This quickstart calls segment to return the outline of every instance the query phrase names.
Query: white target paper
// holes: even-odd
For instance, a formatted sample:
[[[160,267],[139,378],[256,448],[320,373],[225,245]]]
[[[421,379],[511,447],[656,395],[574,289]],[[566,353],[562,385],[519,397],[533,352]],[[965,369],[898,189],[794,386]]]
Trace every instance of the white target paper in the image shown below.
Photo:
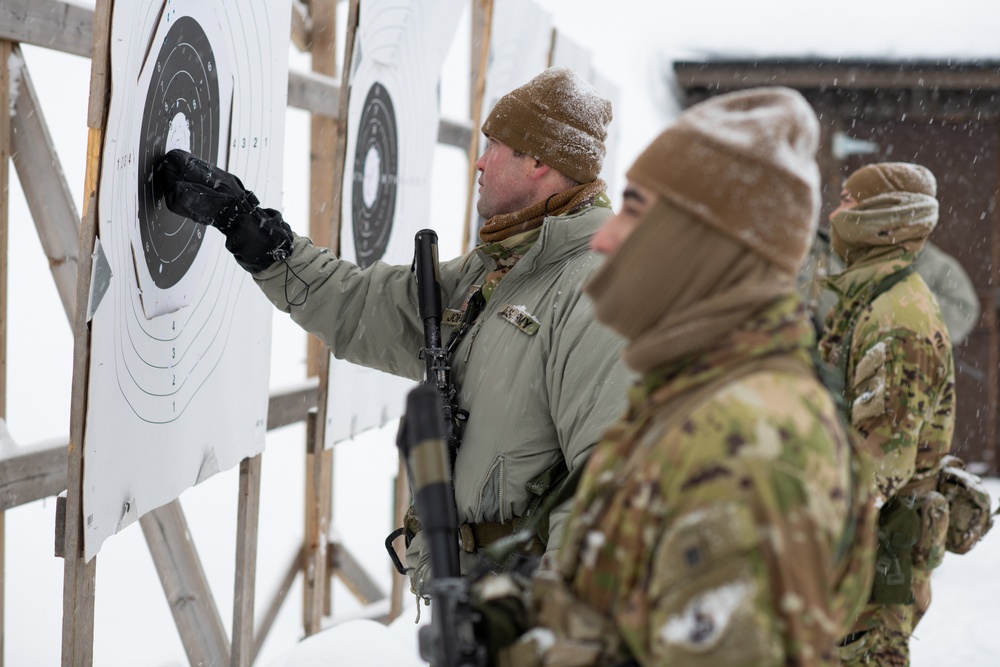
[[[552,17],[532,0],[505,0],[501,2],[494,2],[482,107],[483,121],[501,97],[516,88],[526,83],[546,69],[549,65],[552,37]],[[478,233],[483,221],[476,210],[478,199],[478,189],[473,186],[470,196],[472,200],[469,240],[470,249],[479,243]],[[480,156],[486,146],[486,138],[475,127],[480,139]]]
[[[237,174],[263,201],[278,207],[282,191],[283,125],[286,104],[289,0],[169,0],[116,3],[112,19],[112,86],[99,195],[99,243],[111,273],[106,293],[92,295],[94,306],[85,448],[84,493],[85,551],[88,560],[98,552],[103,541],[149,511],[177,498],[183,490],[263,450],[267,411],[271,307],[225,249],[222,234],[167,212],[151,179],[153,166],[169,148],[184,148]]]
[[[416,3],[405,0],[362,0],[352,62],[340,243],[341,257],[365,268],[376,261],[408,265],[413,261],[415,232],[436,227],[440,237],[445,228],[429,220],[431,175],[440,119],[438,88],[442,66],[462,13],[464,0],[433,0]],[[326,431],[326,446],[382,424],[402,414],[406,393],[413,383],[387,374],[331,359]]]

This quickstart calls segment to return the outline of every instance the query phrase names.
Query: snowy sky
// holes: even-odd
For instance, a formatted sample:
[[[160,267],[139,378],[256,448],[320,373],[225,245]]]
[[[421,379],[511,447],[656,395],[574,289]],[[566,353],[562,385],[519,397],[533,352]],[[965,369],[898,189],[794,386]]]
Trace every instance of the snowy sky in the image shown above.
[[[622,173],[641,150],[677,113],[677,104],[665,82],[672,58],[699,58],[715,54],[746,56],[819,55],[831,57],[1000,58],[1000,3],[993,0],[951,0],[947,3],[888,0],[821,2],[814,0],[616,0],[539,0],[560,30],[593,50],[596,67],[620,84],[623,95],[614,114],[623,131],[617,165]],[[8,413],[12,435],[22,445],[65,435],[68,425],[72,340],[34,230],[16,183],[12,187],[9,273],[11,283],[8,366]],[[98,559],[96,648],[98,665],[182,665],[186,662],[140,531],[135,527],[108,541]],[[6,665],[57,665],[60,633],[62,563],[51,556],[54,504],[50,499],[7,512]],[[986,625],[1000,598],[1000,584],[991,569],[1000,557],[1000,531],[969,557],[948,556],[933,606],[914,648],[914,666],[957,664],[986,667],[1000,652],[1000,636]],[[336,528],[351,550],[385,582],[388,572],[381,542],[389,526],[388,490],[395,459],[390,433],[376,433],[337,450]],[[302,456],[303,432],[296,426],[269,434],[264,470],[257,600],[259,614],[301,534]],[[89,62],[81,59],[24,48],[75,200],[82,202]],[[182,500],[227,629],[231,622],[236,483],[231,470],[187,492]],[[296,229],[303,229],[307,218],[308,118],[303,111],[288,110],[284,212]],[[275,317],[271,387],[286,387],[304,377],[304,336],[284,318]],[[268,660],[289,649],[298,637],[301,594],[296,586],[264,651]],[[456,45],[442,85],[445,115],[459,117],[468,82],[454,61],[463,51]],[[465,201],[441,195],[432,213],[440,220],[459,220]],[[453,149],[441,149],[439,167],[461,174],[462,156]],[[335,599],[340,615],[357,613],[345,588],[336,588]],[[392,631],[411,637],[412,606]],[[293,69],[308,70],[308,59],[294,52],[289,55]],[[370,512],[352,512],[361,497]],[[342,633],[336,650],[349,651]],[[961,645],[964,655],[951,654],[951,645]],[[350,478],[364,479],[364,487],[348,484]]]

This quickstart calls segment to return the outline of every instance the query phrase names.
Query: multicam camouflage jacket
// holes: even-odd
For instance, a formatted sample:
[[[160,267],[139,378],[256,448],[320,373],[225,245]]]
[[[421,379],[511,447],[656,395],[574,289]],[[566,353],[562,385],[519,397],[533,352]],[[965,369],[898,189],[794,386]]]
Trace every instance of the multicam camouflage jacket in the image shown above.
[[[912,265],[915,256],[896,248],[853,264],[849,269],[828,279],[829,286],[838,296],[838,304],[827,321],[827,331],[819,345],[824,359],[845,368],[845,396],[852,422],[864,440],[865,450],[872,456],[875,470],[876,503],[880,507],[895,495],[915,499],[916,510],[922,517],[912,554],[912,572],[908,587],[914,603],[872,603],[865,608],[852,631],[859,632],[879,626],[908,637],[930,604],[930,571],[943,559],[948,521],[947,502],[934,491],[943,460],[950,448],[954,427],[954,374],[951,342],[936,302],[920,275],[915,271],[872,300],[873,293],[883,281]]]
[[[936,301],[919,274],[914,272],[869,304],[870,296],[882,280],[913,264],[914,256],[897,250],[883,256],[864,260],[828,279],[829,286],[838,296],[838,304],[827,321],[826,333],[820,342],[821,353],[827,362],[846,366],[845,391],[852,424],[859,430],[874,461],[880,503],[885,501],[905,485],[934,476],[951,443],[954,427],[954,376],[952,347]]]
[[[866,599],[872,566],[873,516],[864,459],[856,457],[832,396],[817,379],[809,351],[816,341],[800,300],[789,296],[776,302],[707,352],[680,361],[642,379],[631,391],[627,418],[610,428],[594,452],[579,485],[556,569],[537,575],[532,597],[537,627],[509,649],[505,665],[616,665],[630,658],[643,665],[835,665],[834,646]]]

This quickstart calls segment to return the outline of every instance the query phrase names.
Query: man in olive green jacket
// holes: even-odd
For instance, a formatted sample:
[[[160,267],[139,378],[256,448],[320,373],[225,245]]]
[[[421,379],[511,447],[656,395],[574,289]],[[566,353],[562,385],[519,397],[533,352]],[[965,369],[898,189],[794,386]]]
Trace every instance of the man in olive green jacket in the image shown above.
[[[561,466],[572,469],[623,409],[628,373],[619,361],[620,339],[596,323],[582,284],[598,265],[599,257],[588,249],[589,238],[612,213],[603,182],[597,179],[605,152],[606,128],[611,119],[611,105],[567,68],[551,68],[498,101],[482,128],[490,143],[475,165],[480,173],[478,210],[486,221],[479,235],[483,243],[471,253],[441,264],[440,274],[444,312],[442,337],[449,345],[458,406],[469,413],[454,468],[454,485],[465,572],[478,562],[482,548],[519,528]],[[421,378],[425,364],[416,356],[424,341],[415,279],[409,267],[376,263],[363,270],[291,231],[275,211],[261,209],[234,177],[175,150],[162,161],[156,177],[171,211],[223,230],[229,248],[277,308],[324,341],[336,357],[412,379]],[[423,592],[429,561],[418,531],[406,549],[413,590]],[[557,546],[566,515],[553,511],[548,532],[547,549]],[[537,542],[530,546],[537,553],[545,547]]]

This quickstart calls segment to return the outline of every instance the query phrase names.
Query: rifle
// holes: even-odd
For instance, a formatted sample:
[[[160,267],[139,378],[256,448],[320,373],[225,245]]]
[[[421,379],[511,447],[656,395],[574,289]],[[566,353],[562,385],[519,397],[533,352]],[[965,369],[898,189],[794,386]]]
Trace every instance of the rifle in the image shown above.
[[[424,385],[433,388],[440,397],[438,413],[441,417],[448,454],[449,468],[449,479],[453,470],[461,437],[460,423],[468,419],[468,413],[457,406],[457,389],[452,382],[448,348],[442,346],[441,328],[442,304],[437,251],[437,235],[433,230],[425,229],[415,234],[415,248],[413,266],[418,292],[418,312],[424,328],[424,346],[420,351],[426,365]],[[386,538],[385,546],[396,570],[404,576],[408,572],[395,550],[392,542],[401,535],[407,534],[407,546],[410,537],[405,526],[392,531]]]
[[[427,384],[420,384],[408,394],[405,413],[397,438],[397,445],[408,471],[417,511],[429,551],[432,578],[429,589],[433,604],[431,624],[419,629],[419,655],[436,667],[485,667],[486,651],[475,639],[468,584],[461,576],[457,539],[457,520],[449,465],[443,440],[442,403],[439,393]]]
[[[424,346],[421,352],[426,363],[426,374],[425,383],[435,388],[441,397],[442,413],[445,432],[444,437],[447,447],[452,471],[461,439],[460,422],[465,421],[468,413],[459,409],[457,403],[457,389],[451,381],[451,372],[448,349],[442,346],[441,331],[442,305],[437,247],[437,234],[432,230],[426,229],[418,232],[415,236],[414,270],[417,282],[419,314],[424,327]]]

